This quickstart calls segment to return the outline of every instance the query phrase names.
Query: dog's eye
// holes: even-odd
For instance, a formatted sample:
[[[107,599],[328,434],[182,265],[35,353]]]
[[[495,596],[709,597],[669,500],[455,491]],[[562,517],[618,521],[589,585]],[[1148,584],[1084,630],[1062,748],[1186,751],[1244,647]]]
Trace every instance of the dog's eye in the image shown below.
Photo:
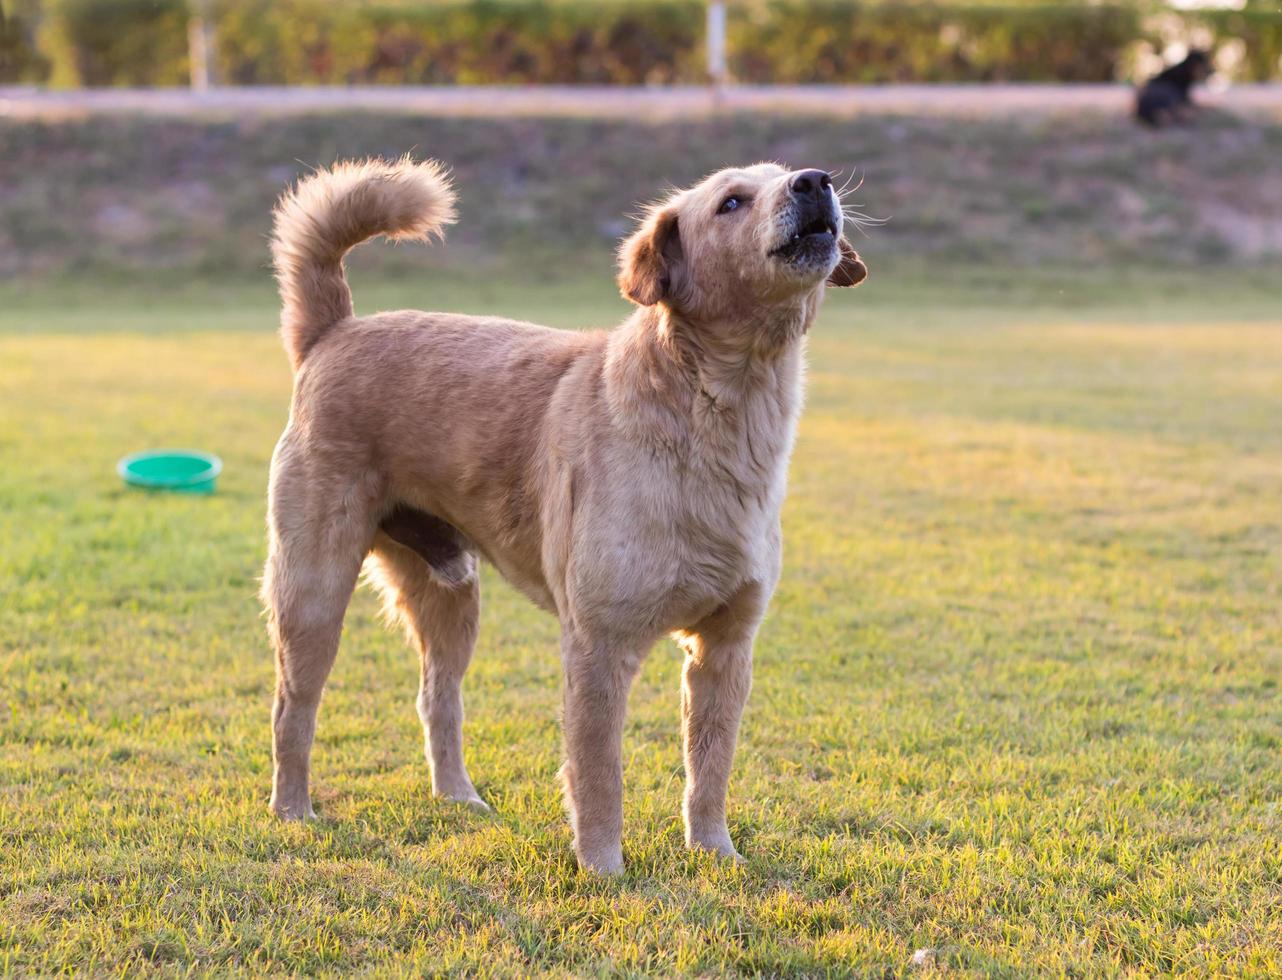
[[[736,210],[743,202],[742,198],[737,195],[731,195],[724,200],[717,211],[718,214],[724,214]]]

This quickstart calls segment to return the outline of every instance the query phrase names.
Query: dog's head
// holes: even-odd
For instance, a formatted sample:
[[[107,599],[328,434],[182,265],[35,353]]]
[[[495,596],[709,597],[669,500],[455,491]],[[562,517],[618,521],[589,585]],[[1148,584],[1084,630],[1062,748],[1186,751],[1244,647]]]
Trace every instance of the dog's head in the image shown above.
[[[650,208],[639,230],[623,244],[620,254],[619,285],[624,296],[642,306],[664,303],[675,312],[701,321],[742,318],[745,314],[796,304],[827,285],[856,286],[867,276],[866,266],[842,234],[843,214],[830,174],[817,169],[789,171],[773,163],[724,170]]]
[[[1206,81],[1212,72],[1212,64],[1209,54],[1205,51],[1194,49],[1187,56],[1181,64],[1184,69],[1190,85]]]

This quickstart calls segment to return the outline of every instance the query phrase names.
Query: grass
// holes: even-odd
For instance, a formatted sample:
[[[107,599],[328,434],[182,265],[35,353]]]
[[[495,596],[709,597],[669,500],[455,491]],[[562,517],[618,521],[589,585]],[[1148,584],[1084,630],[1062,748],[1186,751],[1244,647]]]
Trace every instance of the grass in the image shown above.
[[[0,971],[8,973],[322,973],[906,975],[915,949],[932,949],[934,966],[985,975],[1282,972],[1282,718],[1277,711],[1282,660],[1282,321],[1260,281],[1165,277],[1139,293],[1119,280],[1013,280],[958,273],[948,282],[886,278],[830,302],[812,338],[809,402],[792,467],[784,577],[758,646],[756,677],[732,787],[731,831],[750,860],[739,868],[687,853],[681,845],[676,649],[656,647],[634,691],[626,742],[626,877],[602,882],[576,872],[556,788],[558,677],[555,624],[487,573],[482,643],[466,688],[470,768],[496,812],[485,816],[430,800],[413,701],[417,666],[401,638],[379,624],[372,595],[358,592],[322,713],[313,777],[321,821],[301,828],[268,820],[270,658],[256,601],[267,458],[287,412],[288,368],[272,334],[272,296],[262,285],[153,294],[74,287],[5,294],[0,322]],[[476,283],[357,283],[357,304],[489,307],[567,325],[611,320],[622,308],[601,281],[509,289]],[[215,498],[156,496],[121,489],[112,465],[125,451],[164,443],[215,449],[228,465]]]

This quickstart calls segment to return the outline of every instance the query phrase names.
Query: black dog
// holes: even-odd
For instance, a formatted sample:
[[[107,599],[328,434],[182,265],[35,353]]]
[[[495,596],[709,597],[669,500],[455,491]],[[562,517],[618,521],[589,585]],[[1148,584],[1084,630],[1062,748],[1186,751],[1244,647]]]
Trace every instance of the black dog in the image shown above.
[[[1185,121],[1192,109],[1191,89],[1194,84],[1205,80],[1210,73],[1210,60],[1206,52],[1193,49],[1183,61],[1164,70],[1140,88],[1136,102],[1136,116],[1139,121],[1153,127],[1159,127],[1173,121]]]

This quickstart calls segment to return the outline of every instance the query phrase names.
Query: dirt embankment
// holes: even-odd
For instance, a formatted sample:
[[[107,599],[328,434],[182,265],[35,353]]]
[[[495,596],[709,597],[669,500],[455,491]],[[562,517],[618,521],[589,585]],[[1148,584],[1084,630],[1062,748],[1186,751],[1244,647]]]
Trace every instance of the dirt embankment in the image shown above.
[[[718,167],[763,159],[823,167],[865,179],[855,198],[869,215],[890,219],[860,246],[870,254],[917,256],[929,262],[1084,265],[1128,261],[1152,265],[1262,264],[1282,259],[1282,122],[1259,115],[1238,117],[1212,110],[1195,126],[1152,133],[1111,112],[1041,113],[996,118],[874,114],[845,118],[760,113],[663,120],[417,117],[405,114],[332,114],[197,121],[104,115],[80,120],[0,122],[0,274],[10,278],[165,269],[210,275],[262,274],[271,203],[285,183],[308,167],[348,156],[415,154],[440,157],[452,166],[461,192],[461,222],[433,264],[521,263],[551,268],[579,255],[603,262],[640,203]],[[387,267],[423,264],[422,253],[372,249],[360,263]]]

